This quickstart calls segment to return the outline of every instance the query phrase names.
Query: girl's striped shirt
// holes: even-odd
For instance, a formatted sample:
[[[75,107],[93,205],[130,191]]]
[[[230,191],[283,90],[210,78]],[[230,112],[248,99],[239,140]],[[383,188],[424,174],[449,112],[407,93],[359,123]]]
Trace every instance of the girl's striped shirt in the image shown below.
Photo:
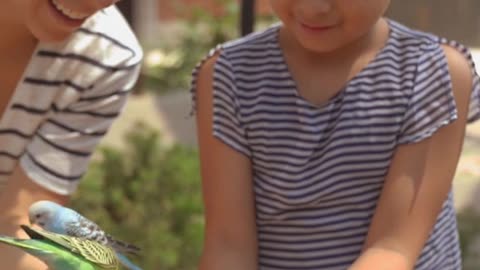
[[[441,44],[448,44],[458,49],[472,63],[473,85],[470,108],[469,121],[477,120],[480,115],[480,85],[468,50],[462,45],[425,33],[412,30],[394,21],[389,21],[390,31],[388,41],[376,57],[337,94],[322,106],[315,106],[300,96],[282,53],[278,40],[279,25],[234,41],[224,44],[210,54],[219,53],[213,76],[213,135],[232,148],[250,158],[252,162],[259,252],[259,269],[266,270],[280,269],[303,270],[345,270],[359,256],[394,152],[399,145],[415,143],[424,140],[457,118],[457,114],[447,62]],[[416,270],[461,270],[461,263],[455,211],[450,192],[416,266]],[[194,72],[193,90],[198,68]]]

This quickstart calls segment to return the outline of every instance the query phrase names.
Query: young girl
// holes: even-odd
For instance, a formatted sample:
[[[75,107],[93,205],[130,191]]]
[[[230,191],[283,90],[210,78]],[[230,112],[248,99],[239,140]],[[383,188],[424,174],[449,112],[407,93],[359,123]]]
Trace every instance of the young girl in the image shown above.
[[[479,118],[480,86],[467,49],[459,44],[426,33],[418,32],[382,17],[389,4],[389,0],[271,0],[271,6],[282,23],[219,47],[194,72],[194,85],[206,219],[206,239],[199,269],[281,269],[420,270],[461,270],[461,265],[456,220],[451,191],[451,185],[462,145],[466,123]]]
[[[128,25],[120,14],[112,5],[115,0],[3,0],[0,12],[0,109],[0,181],[2,188],[0,196],[0,234],[13,235],[25,238],[20,232],[19,224],[28,224],[28,208],[35,200],[50,200],[65,203],[74,191],[86,169],[92,151],[119,113],[125,102],[126,95],[137,79],[142,52],[137,41]],[[1,245],[0,250],[1,269],[34,270],[46,268],[43,264],[15,249]]]

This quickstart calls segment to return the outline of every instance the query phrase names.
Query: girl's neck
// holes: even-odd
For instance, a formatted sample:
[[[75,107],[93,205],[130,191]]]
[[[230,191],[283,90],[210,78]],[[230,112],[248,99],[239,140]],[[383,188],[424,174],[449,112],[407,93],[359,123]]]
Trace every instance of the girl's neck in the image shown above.
[[[284,35],[282,47],[286,50],[295,55],[295,57],[313,65],[334,65],[347,62],[350,62],[355,58],[365,53],[374,52],[374,54],[379,51],[385,44],[388,37],[389,28],[387,23],[384,19],[380,19],[369,32],[358,39],[344,46],[329,52],[321,53],[312,51],[305,48],[294,38],[286,31],[284,31]],[[282,44],[282,37],[281,39],[280,38]]]

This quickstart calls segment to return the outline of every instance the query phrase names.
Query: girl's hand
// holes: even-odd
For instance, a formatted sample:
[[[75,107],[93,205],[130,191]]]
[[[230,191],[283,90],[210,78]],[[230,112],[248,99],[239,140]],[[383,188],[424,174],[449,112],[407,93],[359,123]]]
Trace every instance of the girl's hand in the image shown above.
[[[405,256],[398,252],[392,250],[377,248],[369,248],[360,256],[348,270],[410,270],[413,268],[409,264],[408,260]]]

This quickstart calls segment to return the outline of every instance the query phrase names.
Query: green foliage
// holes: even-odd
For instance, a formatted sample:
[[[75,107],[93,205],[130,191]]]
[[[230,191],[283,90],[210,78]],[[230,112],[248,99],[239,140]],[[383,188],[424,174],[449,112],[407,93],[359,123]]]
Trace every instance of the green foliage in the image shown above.
[[[228,0],[218,0],[218,4],[226,7],[224,15],[215,16],[207,11],[197,8],[190,8],[192,16],[187,20],[183,21],[183,31],[179,33],[179,42],[176,44],[165,44],[158,49],[166,55],[176,55],[177,61],[171,61],[168,63],[161,62],[151,67],[146,70],[147,76],[146,84],[148,88],[157,91],[165,91],[181,89],[189,89],[191,73],[195,66],[208,52],[212,48],[219,44],[237,36],[238,30],[237,24],[238,8],[234,1]]]
[[[162,92],[174,90],[184,90],[189,88],[191,80],[191,73],[197,63],[202,60],[212,48],[216,47],[217,45],[236,38],[239,36],[239,21],[240,9],[237,0],[216,0],[216,6],[222,7],[222,11],[215,15],[205,10],[198,8],[186,7],[181,4],[177,7],[182,10],[190,10],[191,14],[188,19],[183,21],[182,31],[177,32],[178,38],[178,42],[161,44],[157,51],[165,55],[164,59],[172,59],[167,56],[172,56],[176,61],[160,61],[156,64],[147,67],[145,71],[146,78],[145,82],[147,88],[158,92]],[[261,26],[272,22],[272,18],[265,16],[258,16],[256,25]]]
[[[480,261],[478,260],[478,256],[480,253],[478,242],[480,239],[480,216],[475,210],[469,209],[458,214],[457,216],[459,232],[462,254],[462,258],[464,263],[464,270],[476,270],[480,269]]]
[[[92,163],[90,169],[72,202],[71,207],[93,220],[117,238],[136,244],[143,249],[141,257],[131,259],[145,269],[175,270],[180,269],[195,269],[203,239],[203,222],[199,170],[196,151],[188,148],[177,146],[170,148],[163,147],[159,141],[159,134],[148,128],[140,126],[126,137],[127,148],[123,151],[111,148],[105,148],[100,151],[100,160]]]

